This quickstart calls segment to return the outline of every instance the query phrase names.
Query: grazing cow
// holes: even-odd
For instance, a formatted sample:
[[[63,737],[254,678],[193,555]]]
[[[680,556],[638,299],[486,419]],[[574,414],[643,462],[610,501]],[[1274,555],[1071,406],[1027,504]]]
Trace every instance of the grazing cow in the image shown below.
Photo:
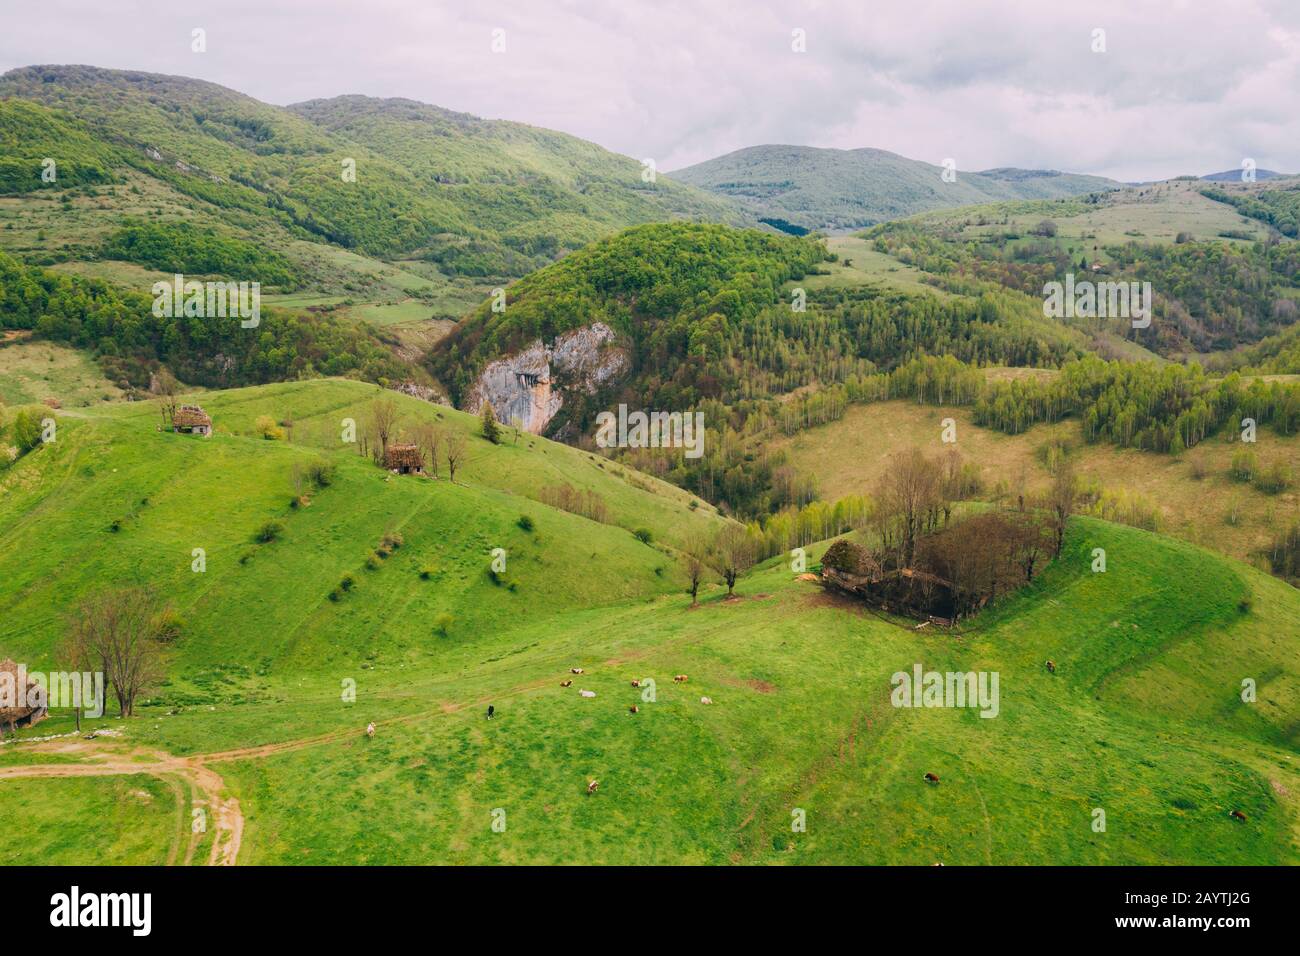
[[[1047,660],[1045,665],[1048,671],[1054,674],[1056,671],[1056,666],[1055,662],[1051,660]]]
[[[596,692],[584,689],[580,689],[580,696],[587,698],[596,698]]]
[[[706,696],[702,696],[700,699],[701,704],[709,705],[713,703],[710,697]]]
[[[561,682],[560,686],[566,688],[570,687],[572,684],[572,679],[567,679]]]
[[[639,708],[636,704],[629,706],[629,712],[633,714],[639,713]]]
[[[571,669],[571,673],[576,675],[580,675],[584,673],[583,668],[577,667]]]
[[[597,791],[599,784],[597,780],[590,780],[587,786],[587,795],[592,795]]]
[[[494,716],[494,705],[489,705],[487,709],[487,719],[491,720]]]
[[[1230,813],[1231,817],[1241,822],[1247,822],[1247,816],[1241,811],[1233,809]]]
[[[630,683],[632,687],[640,687],[640,683],[641,683],[639,679],[632,679]]]
[[[685,683],[688,679],[687,675],[683,674],[678,675],[674,676],[673,681],[676,683]]]
[[[368,738],[373,738],[376,730],[374,722],[369,722],[366,728],[366,734]]]
[[[928,783],[935,785],[939,784],[940,778],[936,774],[929,772],[924,774],[923,780]]]

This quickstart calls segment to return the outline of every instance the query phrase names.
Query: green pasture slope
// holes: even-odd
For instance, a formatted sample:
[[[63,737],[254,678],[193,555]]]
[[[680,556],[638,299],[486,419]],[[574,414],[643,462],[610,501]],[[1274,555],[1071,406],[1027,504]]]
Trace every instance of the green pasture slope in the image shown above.
[[[1029,588],[975,620],[963,637],[883,620],[832,597],[773,560],[741,580],[735,601],[714,585],[691,610],[672,551],[688,530],[714,528],[721,519],[677,490],[536,437],[494,448],[476,437],[459,483],[390,477],[330,440],[338,421],[378,393],[359,383],[319,380],[204,395],[221,434],[207,440],[156,432],[157,409],[123,404],[61,415],[59,437],[0,477],[0,652],[42,668],[77,597],[102,584],[149,581],[170,595],[187,626],[171,652],[169,681],[133,721],[99,720],[125,735],[93,744],[187,755],[269,746],[211,764],[244,811],[241,863],[1162,863],[1297,863],[1300,594],[1243,564],[1164,537],[1080,517],[1071,523],[1064,555]],[[167,862],[183,797],[143,776],[0,781],[9,862]],[[889,677],[920,662],[928,669],[997,671],[1001,690],[999,716],[984,720],[973,710],[892,708]],[[529,497],[537,485],[563,479],[600,492],[619,525],[603,525],[547,508]],[[304,508],[288,509],[292,465],[324,457],[337,463],[336,479]],[[59,715],[0,749],[0,767],[37,761],[37,737],[70,729]],[[109,853],[76,828],[112,807],[126,833]],[[258,414],[294,418],[294,443],[264,441],[248,435]],[[401,531],[405,544],[371,571],[365,559],[386,531]],[[473,418],[410,400],[406,415],[434,415],[473,432]],[[507,548],[505,584],[488,578],[489,549]],[[269,518],[285,525],[278,541],[255,545],[253,532]],[[327,595],[347,572],[358,582],[339,602]],[[191,548],[206,547],[208,571],[190,572]],[[650,677],[657,682],[653,703],[629,682]],[[1257,702],[1240,701],[1244,677],[1258,682]],[[1095,547],[1107,550],[1107,572],[1090,571]],[[356,703],[339,699],[346,678],[356,680]],[[791,832],[793,811],[806,811],[807,832]],[[627,530],[641,525],[655,534],[648,546]],[[1106,811],[1106,832],[1093,831],[1096,808]]]

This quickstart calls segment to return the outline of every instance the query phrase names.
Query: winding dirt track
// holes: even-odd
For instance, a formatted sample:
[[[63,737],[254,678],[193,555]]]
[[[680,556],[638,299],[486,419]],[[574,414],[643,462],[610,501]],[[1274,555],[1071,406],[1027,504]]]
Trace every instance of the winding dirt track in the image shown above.
[[[24,765],[0,768],[0,780],[19,778],[60,778],[146,774],[166,780],[178,778],[186,783],[194,796],[193,805],[206,809],[204,831],[195,832],[181,821],[182,827],[191,831],[184,862],[190,862],[207,826],[216,825],[208,861],[208,865],[232,865],[236,862],[242,840],[244,820],[238,799],[234,797],[223,798],[224,782],[220,775],[205,765],[206,756],[183,758],[145,749],[107,750],[92,747],[82,740],[70,740],[39,747],[41,752],[62,756],[86,757],[85,762]],[[168,862],[174,862],[174,854],[170,854]]]
[[[237,749],[181,757],[155,750],[123,747],[113,742],[104,747],[90,745],[84,739],[70,737],[31,745],[42,754],[82,758],[86,761],[0,767],[0,780],[24,778],[59,778],[148,774],[167,781],[178,778],[191,786],[194,806],[208,808],[208,827],[215,817],[216,829],[206,865],[232,866],[237,864],[245,823],[239,801],[234,795],[223,798],[224,780],[209,764],[241,760],[255,760],[357,737],[361,732],[353,727],[314,736]],[[555,684],[554,676],[519,683],[500,693],[486,695],[472,701],[442,703],[438,708],[375,721],[377,727],[406,724],[453,714],[470,707],[480,707],[493,700],[507,699]],[[643,649],[604,661],[604,666],[618,666],[644,657],[648,652]],[[204,834],[191,832],[183,863],[190,864]],[[697,643],[701,636],[668,641],[663,647]],[[174,854],[169,853],[169,862],[174,862]]]
[[[360,732],[352,727],[315,736],[231,750],[182,757],[144,748],[124,748],[110,743],[105,747],[90,744],[82,738],[68,738],[32,745],[40,753],[65,757],[86,758],[82,761],[0,767],[0,780],[23,778],[60,778],[146,774],[165,780],[180,778],[192,788],[194,806],[208,809],[207,826],[216,825],[207,865],[235,866],[242,843],[244,819],[239,801],[235,796],[223,797],[224,780],[209,764],[240,760],[255,760],[357,737]],[[375,722],[378,727],[410,723],[458,712],[469,706],[478,706],[494,697],[485,697],[481,701],[442,704],[437,710],[424,711]],[[509,697],[552,684],[549,678],[521,684],[494,698]],[[204,832],[191,832],[184,863],[191,863]]]

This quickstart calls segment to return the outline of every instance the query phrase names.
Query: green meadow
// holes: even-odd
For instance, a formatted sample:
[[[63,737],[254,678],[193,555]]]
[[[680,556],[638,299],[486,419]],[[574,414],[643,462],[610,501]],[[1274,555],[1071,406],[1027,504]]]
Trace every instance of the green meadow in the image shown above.
[[[880,617],[798,578],[781,557],[742,577],[734,599],[712,581],[691,608],[676,550],[690,533],[716,530],[724,519],[682,491],[583,451],[527,435],[490,446],[472,416],[398,396],[407,425],[427,417],[467,433],[470,456],[455,480],[388,475],[339,440],[345,417],[360,420],[378,387],[323,379],[201,395],[218,432],[210,439],[163,433],[151,402],[62,410],[57,438],[0,474],[0,654],[47,670],[77,600],[101,587],[149,583],[168,598],[185,624],[168,653],[168,675],[134,718],[86,720],[86,727],[115,731],[88,741],[69,736],[72,718],[60,713],[0,748],[0,808],[10,863],[202,862],[232,844],[229,829],[195,842],[187,825],[193,808],[217,797],[241,808],[237,863],[540,863],[1251,864],[1296,862],[1300,672],[1296,590],[1237,561],[1177,540],[1087,518],[1072,519],[1063,554],[1027,588],[952,633]],[[996,718],[969,708],[894,708],[890,676],[920,663],[926,670],[997,672],[1001,694]],[[609,504],[609,525],[543,506],[537,489],[563,481],[599,494]],[[335,465],[332,480],[292,508],[295,470],[320,461]],[[265,441],[254,433],[259,415],[293,422],[291,441]],[[507,567],[497,581],[488,572],[493,548],[505,548]],[[391,533],[403,542],[384,559],[369,554]],[[275,541],[254,541],[267,520],[282,525]],[[1094,548],[1106,549],[1107,571],[1092,572]],[[81,775],[94,762],[113,764],[113,774]],[[1253,704],[1240,699],[1246,678],[1258,686]],[[207,570],[192,571],[194,548],[203,548]],[[330,600],[345,574],[354,586]]]

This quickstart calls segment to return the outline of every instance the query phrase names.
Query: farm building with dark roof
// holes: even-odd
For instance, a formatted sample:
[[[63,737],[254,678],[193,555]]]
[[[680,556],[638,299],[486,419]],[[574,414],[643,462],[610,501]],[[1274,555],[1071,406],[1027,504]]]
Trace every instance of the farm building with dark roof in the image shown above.
[[[200,434],[206,437],[211,436],[212,424],[211,419],[200,406],[192,405],[182,405],[174,414],[172,420],[173,431],[179,433]]]
[[[413,444],[395,444],[387,446],[384,456],[385,468],[400,474],[423,474],[424,468],[424,457],[417,445]]]

